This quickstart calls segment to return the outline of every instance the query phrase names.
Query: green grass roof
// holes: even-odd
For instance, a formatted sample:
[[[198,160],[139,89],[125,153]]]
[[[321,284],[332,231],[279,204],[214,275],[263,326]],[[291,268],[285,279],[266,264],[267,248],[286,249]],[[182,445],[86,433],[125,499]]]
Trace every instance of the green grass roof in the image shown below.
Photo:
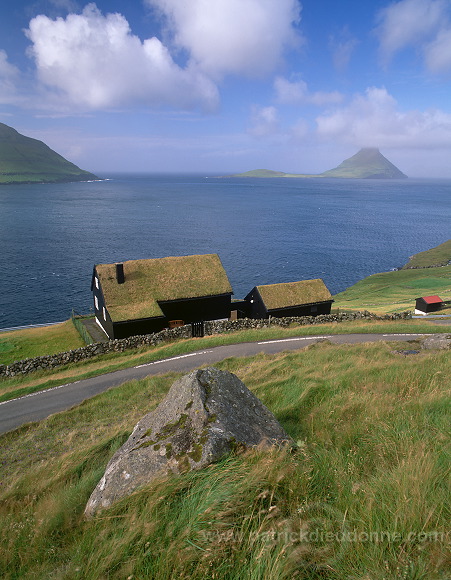
[[[320,279],[308,280],[295,282],[256,286],[268,310],[284,308],[332,300],[332,296],[321,278]]]
[[[115,264],[102,264],[95,266],[99,278],[108,312],[114,322],[153,317],[164,316],[158,302],[217,295],[233,292],[226,273],[217,254],[200,255],[154,259],[134,260],[124,262],[125,283],[119,285],[116,280],[116,271]]]

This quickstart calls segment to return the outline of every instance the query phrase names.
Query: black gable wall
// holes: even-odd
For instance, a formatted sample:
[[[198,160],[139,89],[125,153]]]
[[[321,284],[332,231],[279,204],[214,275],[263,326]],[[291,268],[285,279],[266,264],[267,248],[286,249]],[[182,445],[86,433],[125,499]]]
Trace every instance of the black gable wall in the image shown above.
[[[168,325],[169,321],[174,320],[181,320],[185,323],[190,323],[198,321],[214,320],[219,319],[227,319],[230,317],[231,305],[231,294],[225,294],[223,295],[206,297],[164,302],[162,301],[158,303],[165,316]]]

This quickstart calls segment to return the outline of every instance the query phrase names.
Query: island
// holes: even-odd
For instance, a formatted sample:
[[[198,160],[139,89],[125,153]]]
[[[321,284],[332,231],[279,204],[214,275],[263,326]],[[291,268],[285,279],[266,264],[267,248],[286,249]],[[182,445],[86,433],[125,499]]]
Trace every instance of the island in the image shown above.
[[[257,169],[246,172],[228,176],[229,177],[268,178],[329,178],[362,179],[404,179],[408,177],[403,173],[385,157],[380,152],[378,148],[362,148],[359,152],[344,161],[335,168],[326,171],[320,174],[297,174],[287,173],[265,169]]]
[[[51,149],[43,142],[23,135],[8,125],[0,123],[0,184],[52,183],[73,182],[99,180],[97,176],[81,169]]]

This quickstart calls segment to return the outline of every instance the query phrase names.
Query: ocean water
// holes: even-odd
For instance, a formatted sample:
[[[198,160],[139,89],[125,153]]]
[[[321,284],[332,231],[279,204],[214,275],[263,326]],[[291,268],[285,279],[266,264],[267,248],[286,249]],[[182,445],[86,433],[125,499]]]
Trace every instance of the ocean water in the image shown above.
[[[244,297],[255,285],[322,277],[332,293],[341,291],[368,275],[398,267],[406,263],[410,255],[437,245],[451,238],[451,180],[416,180],[386,181],[306,179],[247,179],[189,175],[116,175],[105,181],[64,184],[0,186],[0,328],[65,320],[73,308],[80,313],[88,313],[92,309],[90,287],[93,264],[126,260],[218,252],[228,275],[236,297]]]

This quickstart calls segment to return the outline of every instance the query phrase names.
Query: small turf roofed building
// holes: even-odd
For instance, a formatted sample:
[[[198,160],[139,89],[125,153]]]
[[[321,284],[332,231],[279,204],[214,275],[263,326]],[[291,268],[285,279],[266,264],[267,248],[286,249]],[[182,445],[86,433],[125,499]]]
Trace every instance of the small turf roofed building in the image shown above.
[[[283,317],[300,316],[315,316],[321,314],[329,314],[333,300],[330,293],[322,279],[314,279],[295,282],[273,284],[256,286],[245,298],[248,304],[248,317],[253,318]]]
[[[415,310],[415,314],[427,314],[431,312],[437,311],[441,309],[443,305],[443,301],[438,295],[429,296],[421,297],[416,299]]]
[[[201,321],[229,318],[232,289],[226,273],[217,254],[188,256],[125,261],[117,264],[101,264],[94,266],[91,288],[93,294],[96,320],[110,338],[124,338],[135,335],[157,332],[167,327]]]

